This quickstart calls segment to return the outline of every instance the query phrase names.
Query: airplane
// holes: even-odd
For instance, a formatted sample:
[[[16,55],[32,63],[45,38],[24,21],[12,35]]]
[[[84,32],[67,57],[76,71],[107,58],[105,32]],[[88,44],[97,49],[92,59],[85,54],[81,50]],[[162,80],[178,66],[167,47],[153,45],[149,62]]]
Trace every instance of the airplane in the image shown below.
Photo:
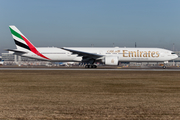
[[[160,48],[130,48],[110,47],[60,47],[62,48],[54,47],[36,47],[18,30],[14,25],[10,25],[9,27],[13,38],[16,45],[17,49],[6,49],[7,51],[11,51],[18,55],[25,57],[33,58],[36,59],[49,61],[54,62],[84,62],[89,63],[84,67],[87,68],[97,68],[97,66],[93,63],[98,62],[102,62],[106,65],[116,65],[116,66],[121,62],[164,62],[164,64],[163,68],[166,68],[166,65],[170,59],[171,60],[178,58],[178,56],[172,51],[166,49]]]

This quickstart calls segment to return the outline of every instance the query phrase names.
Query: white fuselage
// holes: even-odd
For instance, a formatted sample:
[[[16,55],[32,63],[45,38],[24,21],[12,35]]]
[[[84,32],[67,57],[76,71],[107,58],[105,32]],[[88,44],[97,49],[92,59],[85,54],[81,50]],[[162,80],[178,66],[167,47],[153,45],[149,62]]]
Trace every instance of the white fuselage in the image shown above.
[[[97,59],[103,59],[106,57],[117,57],[118,59],[118,61],[125,62],[138,62],[136,61],[145,62],[157,62],[162,61],[162,62],[171,60],[177,58],[178,56],[172,52],[172,51],[160,48],[130,48],[108,47],[66,47],[66,48],[84,52],[102,55],[103,57]],[[68,62],[81,62],[82,60],[82,56],[78,56],[77,54],[72,54],[71,52],[64,50],[60,48],[52,47],[46,47],[38,48],[37,46],[37,50],[42,54],[48,58],[49,58],[49,61]],[[22,54],[22,56],[38,59],[43,60],[48,60],[37,55],[30,51],[29,50],[26,54]]]

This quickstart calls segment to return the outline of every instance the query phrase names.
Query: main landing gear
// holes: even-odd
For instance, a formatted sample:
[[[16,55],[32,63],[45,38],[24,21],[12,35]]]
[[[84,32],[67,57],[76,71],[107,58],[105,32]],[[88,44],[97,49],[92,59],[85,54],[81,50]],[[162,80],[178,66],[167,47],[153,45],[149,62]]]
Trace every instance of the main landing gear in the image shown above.
[[[95,65],[86,65],[85,68],[97,68],[97,66]]]
[[[86,66],[85,64],[85,68],[98,68],[96,67],[98,66],[94,65],[95,61],[95,59],[88,59],[87,64]]]

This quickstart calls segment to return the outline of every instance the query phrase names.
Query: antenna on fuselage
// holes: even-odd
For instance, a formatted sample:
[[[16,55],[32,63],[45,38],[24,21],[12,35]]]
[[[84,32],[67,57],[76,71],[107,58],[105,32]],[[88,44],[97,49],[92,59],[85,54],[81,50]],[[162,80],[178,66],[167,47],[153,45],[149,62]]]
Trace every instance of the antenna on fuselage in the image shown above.
[[[136,45],[136,41],[135,44],[135,49],[137,46]]]

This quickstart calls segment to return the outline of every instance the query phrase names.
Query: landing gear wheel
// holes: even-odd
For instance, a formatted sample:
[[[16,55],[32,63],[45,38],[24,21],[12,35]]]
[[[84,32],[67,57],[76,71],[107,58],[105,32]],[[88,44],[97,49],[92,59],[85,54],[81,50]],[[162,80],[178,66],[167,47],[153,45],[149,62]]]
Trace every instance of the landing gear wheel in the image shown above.
[[[91,65],[91,68],[97,68],[97,66],[95,65]]]
[[[97,66],[95,65],[86,65],[85,68],[97,68]]]
[[[166,69],[166,66],[163,66],[163,69]]]

